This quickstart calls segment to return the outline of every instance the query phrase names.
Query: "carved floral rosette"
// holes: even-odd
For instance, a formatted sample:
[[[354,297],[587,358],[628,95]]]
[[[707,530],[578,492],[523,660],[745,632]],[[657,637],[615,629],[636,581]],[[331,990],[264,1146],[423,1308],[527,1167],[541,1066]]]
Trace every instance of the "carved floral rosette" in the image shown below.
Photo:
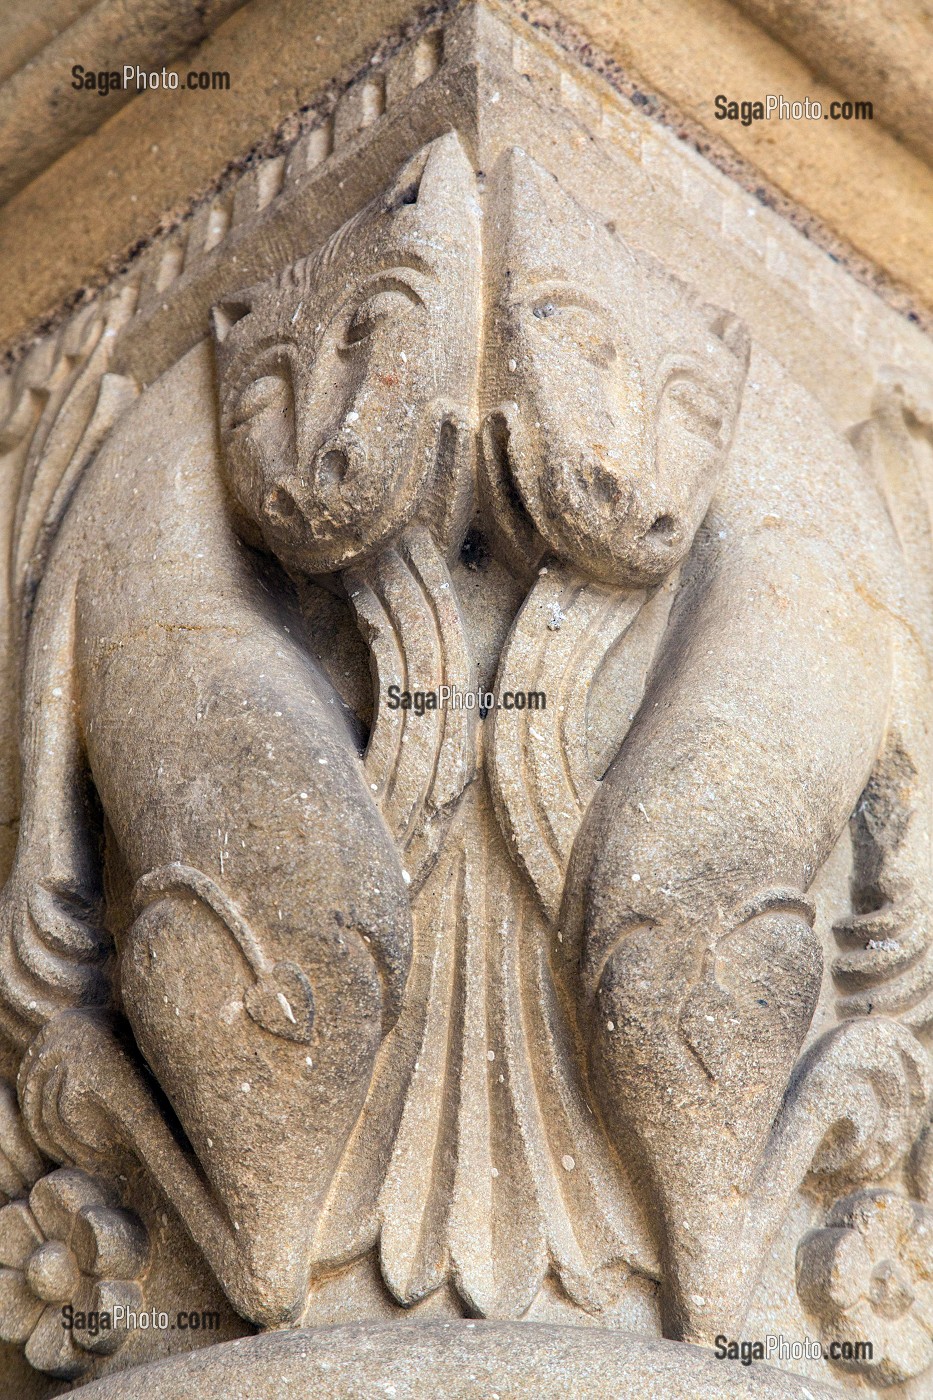
[[[797,1253],[798,1290],[809,1312],[817,1316],[843,1364],[884,1386],[897,1384],[923,1373],[933,1360],[933,1216],[929,1208],[894,1193],[877,1189],[856,1193],[836,1203],[827,1218],[827,1225],[804,1238]],[[871,1344],[871,1356],[864,1356],[864,1342]]]
[[[0,1336],[4,1341],[25,1343],[26,1357],[36,1369],[69,1380],[80,1376],[89,1369],[94,1353],[111,1354],[119,1350],[127,1335],[126,1313],[141,1311],[144,1295],[137,1280],[148,1264],[148,1241],[138,1219],[120,1208],[113,1189],[78,1170],[63,1168],[40,1178],[26,1200],[13,1200],[0,1210]],[[95,1319],[86,1327],[70,1328],[63,1323],[69,1308],[73,1324],[76,1314]]]

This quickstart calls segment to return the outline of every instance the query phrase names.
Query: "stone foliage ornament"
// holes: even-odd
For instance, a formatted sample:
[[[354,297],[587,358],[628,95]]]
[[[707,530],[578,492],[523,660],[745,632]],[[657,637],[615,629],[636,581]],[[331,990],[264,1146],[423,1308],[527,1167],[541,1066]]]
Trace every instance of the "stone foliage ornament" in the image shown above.
[[[504,138],[479,158],[469,128],[447,121],[383,165],[378,182],[324,228],[271,205],[238,246],[236,283],[216,249],[180,283],[191,339],[142,372],[122,301],[81,340],[83,374],[60,399],[55,424],[27,450],[14,579],[23,656],[20,829],[0,908],[0,1023],[19,1077],[0,1102],[1,1327],[37,1368],[62,1377],[119,1370],[118,1338],[53,1337],[53,1312],[66,1298],[87,1312],[172,1275],[165,1232],[184,1231],[242,1327],[325,1339],[329,1322],[438,1321],[606,1330],[677,1342],[686,1367],[705,1366],[696,1349],[769,1319],[875,1345],[858,1379],[889,1387],[924,1374],[933,1358],[930,1274],[931,663],[933,648],[930,416],[922,382],[879,375],[870,413],[847,433],[739,315],[600,216],[547,155]],[[810,1376],[811,1393],[853,1376],[825,1364]],[[775,1372],[762,1394],[795,1394]]]

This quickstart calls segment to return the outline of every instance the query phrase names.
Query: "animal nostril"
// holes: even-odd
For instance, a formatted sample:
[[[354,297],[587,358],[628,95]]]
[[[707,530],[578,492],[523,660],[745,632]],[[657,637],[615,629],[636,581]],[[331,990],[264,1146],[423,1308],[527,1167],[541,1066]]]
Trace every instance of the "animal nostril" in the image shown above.
[[[325,452],[320,460],[319,477],[323,486],[338,486],[345,478],[349,465],[349,459],[347,454],[343,449],[333,448]]]
[[[618,481],[612,472],[598,467],[593,470],[588,482],[588,486],[593,498],[600,504],[604,506],[615,506],[620,496],[620,487]]]
[[[283,487],[278,486],[267,496],[266,505],[267,513],[283,520],[289,520],[294,516],[297,510],[296,502],[290,491]]]
[[[676,523],[673,516],[666,514],[661,514],[654,520],[647,533],[647,537],[656,543],[672,544],[676,535]]]

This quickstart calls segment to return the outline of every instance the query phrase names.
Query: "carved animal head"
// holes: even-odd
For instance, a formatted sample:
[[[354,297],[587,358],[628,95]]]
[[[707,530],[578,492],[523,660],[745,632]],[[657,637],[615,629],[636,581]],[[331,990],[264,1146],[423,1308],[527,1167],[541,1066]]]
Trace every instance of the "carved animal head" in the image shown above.
[[[748,344],[744,328],[730,314],[699,304],[690,290],[648,258],[631,251],[562,192],[555,180],[520,151],[512,150],[496,171],[488,245],[493,250],[481,480],[512,565],[532,569],[548,548],[598,578],[624,586],[657,584],[686,554],[705,513],[730,445],[746,373]]]
[[[468,414],[477,359],[479,223],[473,172],[455,135],[447,135],[428,146],[402,170],[390,190],[340,229],[318,256],[297,261],[280,274],[215,307],[214,322],[224,463],[228,484],[248,535],[271,550],[290,571],[300,574],[328,573],[365,557],[405,525],[419,507],[438,536],[452,531],[451,519],[468,508],[472,471]]]

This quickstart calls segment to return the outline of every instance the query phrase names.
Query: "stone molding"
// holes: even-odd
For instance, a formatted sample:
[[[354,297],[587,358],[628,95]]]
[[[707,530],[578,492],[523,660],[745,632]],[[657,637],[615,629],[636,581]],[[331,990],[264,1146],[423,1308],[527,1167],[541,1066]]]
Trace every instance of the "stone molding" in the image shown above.
[[[431,13],[400,0],[350,10],[321,1],[310,7],[288,0],[245,6],[191,55],[199,66],[232,70],[241,88],[197,107],[201,140],[194,150],[188,140],[188,109],[169,93],[144,93],[63,156],[55,170],[41,173],[0,211],[0,261],[22,271],[9,287],[0,316],[0,343],[16,342],[69,301],[101,283],[167,220],[177,220],[193,198],[223,182],[227,171],[267,151],[271,132],[288,142],[295,108],[325,110],[352,77],[431,19]],[[809,94],[828,102],[839,93],[817,80],[797,55],[723,0],[711,5],[675,0],[667,19],[640,2],[621,7],[596,0],[557,1],[556,8],[535,3],[525,10],[542,34],[552,33],[562,45],[701,149],[735,181],[762,196],[885,293],[897,307],[924,317],[931,300],[926,240],[931,194],[930,169],[877,122],[828,124],[818,132],[785,123],[776,142],[772,130],[713,120],[713,94],[721,89],[786,93],[789,99]],[[261,59],[269,34],[282,35],[277,79]],[[672,34],[691,34],[691,43],[671,43]],[[122,197],[127,183],[137,184],[132,201]],[[92,110],[106,105],[93,95]],[[703,56],[716,54],[716,68]]]

